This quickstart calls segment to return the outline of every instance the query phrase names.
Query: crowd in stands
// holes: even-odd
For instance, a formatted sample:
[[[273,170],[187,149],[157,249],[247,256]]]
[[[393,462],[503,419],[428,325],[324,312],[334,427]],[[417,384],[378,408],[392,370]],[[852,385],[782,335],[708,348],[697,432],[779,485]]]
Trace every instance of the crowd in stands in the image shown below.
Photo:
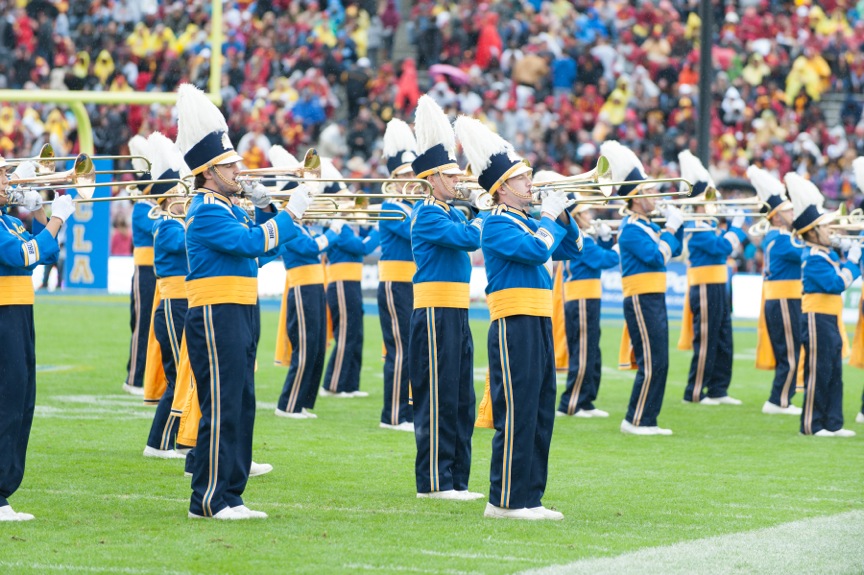
[[[241,0],[225,3],[221,95],[232,138],[250,168],[266,165],[266,149],[277,142],[299,156],[311,145],[337,160],[346,176],[381,175],[380,146],[385,124],[392,116],[411,120],[418,95],[429,91],[451,116],[468,113],[488,122],[536,166],[570,174],[593,168],[601,141],[616,138],[636,151],[652,176],[677,176],[677,153],[684,149],[696,150],[700,27],[698,0],[490,0],[480,3],[470,0]],[[717,181],[742,177],[751,162],[782,175],[789,171],[807,173],[834,205],[857,206],[862,197],[851,171],[851,160],[864,153],[864,2],[833,0],[715,0],[711,118],[711,169]],[[210,0],[84,0],[42,1],[0,0],[0,88],[131,91],[173,91],[181,81],[207,88],[210,75]],[[7,156],[33,153],[46,140],[65,152],[75,151],[76,123],[70,111],[47,104],[11,103],[0,108],[0,153]],[[175,137],[177,120],[170,106],[88,106],[98,153],[122,154],[130,135],[158,130]]]

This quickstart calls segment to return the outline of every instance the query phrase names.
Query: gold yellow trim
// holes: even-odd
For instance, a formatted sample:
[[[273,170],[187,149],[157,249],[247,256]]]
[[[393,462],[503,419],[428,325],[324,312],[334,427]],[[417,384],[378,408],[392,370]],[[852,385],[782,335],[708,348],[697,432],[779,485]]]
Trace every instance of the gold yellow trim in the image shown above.
[[[452,163],[446,164],[439,166],[435,167],[420,173],[416,175],[416,178],[422,179],[427,177],[436,173],[442,172],[446,170],[453,169],[459,169],[458,163]]]
[[[802,313],[818,313],[837,316],[842,315],[843,303],[842,296],[833,294],[804,294],[802,298]]]
[[[362,281],[362,263],[357,263],[347,262],[345,263],[341,263],[331,264],[327,266],[327,282],[340,281]]]
[[[520,161],[512,166],[498,178],[488,191],[490,195],[494,195],[503,183],[510,178],[513,173],[519,169],[525,168],[526,166],[525,162]]]
[[[379,277],[379,281],[386,282],[412,282],[416,269],[416,264],[412,261],[403,261],[393,260],[383,261],[379,260],[378,265]]]
[[[133,251],[133,261],[136,266],[154,266],[154,247],[136,247]]]
[[[233,155],[238,155],[238,153],[234,150],[223,152],[223,153],[215,157],[210,160],[205,164],[197,167],[191,170],[191,174],[194,176],[199,174],[213,166],[219,165],[219,162]]]
[[[600,279],[587,279],[583,280],[574,280],[563,283],[564,293],[564,302],[584,299],[599,299],[602,295],[602,287]]]
[[[190,308],[218,304],[229,304],[252,305],[256,304],[258,296],[257,278],[234,276],[217,276],[188,281],[186,285],[188,304]]]
[[[325,274],[323,266],[319,263],[295,267],[287,270],[288,280],[291,286],[297,286],[323,284],[325,283]]]
[[[624,297],[653,293],[666,293],[666,272],[649,272],[622,277],[622,285]]]
[[[724,265],[713,265],[709,266],[690,267],[687,272],[688,286],[708,284],[725,284],[728,280],[728,268]]]
[[[468,283],[456,282],[425,282],[414,284],[414,309],[441,307],[467,309],[470,302],[470,287]]]
[[[510,316],[521,315],[547,317],[551,318],[553,309],[553,291],[548,289],[528,288],[510,288],[487,294],[487,302],[489,309],[491,322]]]
[[[27,275],[23,276],[0,276],[0,306],[11,305],[33,305],[35,301],[35,294],[31,276]],[[15,337],[23,336],[23,334],[10,334],[10,336]]]
[[[185,276],[171,276],[157,279],[157,284],[159,291],[160,299],[164,300],[169,299],[187,299],[185,280]]]
[[[765,300],[787,299],[802,299],[802,280],[778,280],[776,281],[764,281],[764,296]]]

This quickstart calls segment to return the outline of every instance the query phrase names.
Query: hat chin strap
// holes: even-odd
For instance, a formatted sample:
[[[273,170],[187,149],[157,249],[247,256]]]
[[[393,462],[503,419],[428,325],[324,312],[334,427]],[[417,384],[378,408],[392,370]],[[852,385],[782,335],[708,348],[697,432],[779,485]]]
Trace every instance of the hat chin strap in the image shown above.
[[[216,177],[219,180],[230,190],[230,193],[237,194],[242,190],[242,186],[236,182],[230,182],[217,170],[217,166],[213,165],[215,166],[210,166],[210,170]]]
[[[530,190],[526,193],[522,193],[518,192],[505,181],[502,183],[502,187],[505,187],[509,193],[518,198],[523,199],[532,199],[532,194]]]
[[[467,199],[464,194],[453,186],[447,183],[447,181],[443,178],[443,174],[440,172],[436,172],[439,178],[439,181],[445,192],[452,197],[456,199],[463,200]]]

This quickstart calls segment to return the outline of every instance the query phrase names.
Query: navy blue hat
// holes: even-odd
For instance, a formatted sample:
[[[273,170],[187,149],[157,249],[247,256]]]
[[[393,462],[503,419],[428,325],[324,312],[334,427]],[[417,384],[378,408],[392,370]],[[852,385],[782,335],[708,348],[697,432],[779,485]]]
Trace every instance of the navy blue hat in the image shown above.
[[[182,84],[178,90],[177,108],[178,112],[178,133],[177,144],[192,174],[196,175],[216,165],[232,164],[244,160],[234,148],[229,138],[227,124],[221,112],[202,91],[190,84]]]
[[[520,175],[533,172],[529,163],[515,154],[511,145],[496,134],[478,120],[465,116],[461,116],[456,120],[455,129],[473,173],[477,174],[478,182],[490,195],[494,195],[503,183],[509,179]]]
[[[417,143],[411,128],[404,121],[394,118],[388,122],[383,139],[383,155],[386,161],[388,170],[391,175],[397,175],[406,173],[412,170],[412,163],[416,156]]]
[[[763,203],[762,211],[767,219],[771,218],[779,211],[790,209],[793,207],[791,202],[786,198],[786,188],[783,182],[776,178],[767,171],[755,166],[749,166],[746,173]]]
[[[419,98],[415,114],[415,132],[417,141],[418,156],[411,162],[411,166],[417,178],[424,178],[436,173],[453,174],[462,174],[455,157],[456,144],[453,129],[447,116],[436,102],[429,95],[424,95]]]
[[[786,173],[784,178],[793,206],[794,219],[792,225],[798,234],[803,234],[817,226],[827,223],[833,219],[835,213],[824,213],[823,208],[824,198],[815,185],[810,181],[794,172]]]

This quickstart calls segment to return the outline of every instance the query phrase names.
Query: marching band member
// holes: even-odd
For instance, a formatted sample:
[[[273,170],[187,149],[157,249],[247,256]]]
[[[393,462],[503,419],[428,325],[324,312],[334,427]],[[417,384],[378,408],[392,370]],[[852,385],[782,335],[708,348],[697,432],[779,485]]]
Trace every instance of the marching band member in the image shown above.
[[[795,380],[798,369],[799,351],[801,347],[801,261],[803,248],[793,244],[791,231],[793,216],[792,203],[786,199],[785,184],[765,170],[751,165],[747,171],[747,175],[766,207],[765,218],[771,227],[762,239],[763,258],[763,301],[759,319],[756,367],[760,369],[776,369],[769,398],[762,407],[762,413],[769,414],[801,415],[802,409],[791,404],[791,400],[795,393]]]
[[[412,202],[396,199],[387,199],[382,204],[381,209],[402,211],[407,215],[404,221],[384,220],[379,223],[381,250],[379,264],[378,308],[385,350],[383,374],[384,378],[384,398],[379,427],[414,432],[412,408],[409,404],[409,364],[407,356],[410,331],[410,320],[413,309],[413,288],[412,279],[416,270],[411,249],[411,226]],[[410,127],[403,120],[393,119],[388,122],[383,141],[383,152],[391,178],[414,178],[414,173],[410,163],[416,158],[416,140]]]
[[[260,327],[257,287],[257,266],[254,259],[271,251],[299,234],[293,219],[300,219],[311,201],[305,187],[294,191],[285,211],[258,227],[241,208],[232,205],[231,197],[242,189],[236,181],[241,159],[230,143],[225,118],[202,91],[186,83],[178,89],[178,145],[195,179],[196,193],[187,212],[186,239],[189,268],[186,285],[189,309],[186,317],[185,336],[201,412],[201,419],[195,452],[189,518],[241,519],[266,517],[266,513],[249,510],[243,503],[242,496],[249,475],[255,412],[254,370]],[[253,195],[253,203],[261,200]]]
[[[548,458],[555,415],[556,385],[554,349],[552,333],[552,259],[571,259],[580,255],[582,240],[578,227],[565,211],[567,200],[565,194],[550,192],[542,201],[540,222],[528,216],[533,197],[531,191],[531,168],[513,152],[512,146],[474,119],[463,116],[456,121],[456,132],[479,183],[495,200],[496,206],[484,221],[481,240],[488,281],[486,290],[491,320],[487,339],[490,376],[490,393],[495,431],[492,443],[489,498],[484,515],[488,517],[535,520],[564,518],[562,513],[545,508],[542,503],[548,475]]]
[[[161,349],[161,357],[167,385],[159,400],[143,456],[167,459],[185,458],[185,454],[175,451],[174,447],[179,419],[171,410],[180,358],[180,350],[188,304],[186,299],[185,280],[188,270],[185,240],[185,228],[177,216],[183,212],[182,202],[172,201],[172,197],[159,201],[160,209],[171,214],[161,216],[152,223],[153,231],[154,268],[160,300],[153,318],[153,327],[155,338]],[[147,140],[153,174],[158,174],[157,179],[178,179],[189,172],[175,143],[159,132],[154,132]],[[150,194],[163,194],[180,187],[174,182],[152,184]]]
[[[688,253],[688,290],[682,322],[682,333],[678,345],[679,350],[694,349],[683,401],[710,405],[741,405],[740,401],[728,395],[728,388],[731,381],[733,357],[733,342],[731,322],[731,301],[727,290],[728,278],[727,258],[745,242],[746,235],[741,228],[744,220],[743,215],[736,215],[724,232],[703,230],[717,228],[715,223],[698,220],[689,225],[698,231],[685,234]],[[698,198],[704,194],[704,201],[710,201],[716,193],[714,182],[707,170],[688,149],[679,154],[682,177],[694,184],[690,199]],[[695,213],[705,213],[705,205],[695,205]]]
[[[859,310],[859,315],[857,323],[851,352],[850,365],[860,369],[864,369],[864,291],[862,291],[861,299],[858,306]],[[859,190],[864,190],[864,157],[857,157],[852,163],[855,180]],[[860,411],[856,415],[855,423],[864,423],[864,394],[862,394],[862,406]]]
[[[297,419],[313,419],[318,416],[310,412],[314,407],[324,367],[326,348],[326,327],[327,315],[324,282],[324,269],[321,263],[321,253],[337,239],[340,230],[335,223],[322,235],[313,236],[309,228],[298,221],[299,232],[295,239],[284,244],[279,250],[287,276],[285,321],[279,325],[280,334],[287,334],[291,349],[289,368],[275,411],[276,416]],[[272,146],[269,152],[269,159],[274,168],[298,168],[302,165],[281,146]],[[256,220],[268,219],[276,215],[268,197],[264,196],[256,206]],[[290,182],[282,188],[289,191],[297,187],[297,182]]]
[[[446,201],[463,195],[455,189],[461,171],[454,158],[456,145],[452,126],[443,111],[429,95],[422,95],[414,112],[418,154],[411,164],[416,177],[426,179],[432,186],[432,196],[413,208],[410,240],[417,270],[413,278],[414,308],[411,318],[409,349],[409,369],[412,391],[417,452],[415,467],[417,497],[457,500],[482,499],[482,494],[468,491],[471,460],[471,441],[475,411],[475,396],[473,384],[473,342],[468,320],[470,293],[471,262],[468,253],[480,247],[481,220],[475,218],[470,224],[460,211],[449,206]]]
[[[148,215],[154,204],[149,201],[135,201],[132,212],[132,230],[134,269],[132,283],[130,311],[131,315],[130,326],[132,330],[129,359],[127,363],[127,376],[122,389],[133,395],[144,396],[144,376],[148,342],[156,282],[154,270],[153,236],[152,234],[153,222]],[[128,144],[130,154],[144,158],[150,158],[151,154],[146,138],[137,134],[131,138]],[[132,158],[132,166],[142,174],[136,178],[143,181],[152,179],[147,162],[139,158]],[[141,194],[148,194],[151,185],[134,185]]]
[[[359,390],[363,351],[364,331],[363,319],[364,315],[361,286],[363,258],[373,252],[379,246],[379,232],[371,225],[352,225],[336,220],[339,232],[327,251],[327,302],[333,325],[334,347],[328,360],[320,396],[367,397],[369,392]],[[322,158],[322,178],[341,178],[342,176],[329,159]],[[339,191],[335,194],[337,203]]]
[[[840,331],[845,329],[842,318],[842,294],[860,274],[861,243],[852,242],[843,261],[831,248],[830,231],[828,225],[833,215],[822,210],[824,199],[815,184],[795,173],[787,173],[784,178],[793,206],[795,234],[802,238],[809,248],[805,253],[802,274],[803,285],[801,339],[804,350],[804,405],[801,416],[800,433],[824,437],[853,437],[856,432],[843,428],[842,397],[843,388],[842,371],[843,342]]]
[[[26,454],[35,408],[36,381],[35,340],[33,305],[35,297],[31,275],[37,265],[54,263],[58,256],[59,248],[56,237],[63,224],[75,210],[70,195],[57,196],[52,206],[52,217],[48,220],[43,209],[41,195],[35,191],[9,191],[10,178],[7,178],[8,163],[0,156],[0,288],[0,327],[5,335],[0,350],[0,454],[0,521],[26,521],[35,518],[32,514],[14,511],[8,500],[20,486],[24,475]],[[21,221],[7,214],[7,205],[14,196],[17,201],[33,214],[33,233],[27,232]],[[36,175],[32,162],[25,162],[12,175],[11,180]]]
[[[600,154],[609,159],[614,181],[634,181],[634,183],[618,187],[617,194],[628,201],[629,214],[621,223],[618,236],[623,284],[625,328],[621,350],[627,350],[627,366],[633,365],[630,356],[635,356],[636,375],[627,413],[620,427],[621,433],[637,435],[672,435],[672,430],[657,426],[657,418],[661,409],[668,372],[668,355],[669,341],[666,302],[666,265],[671,258],[681,254],[683,235],[683,217],[677,208],[670,206],[663,208],[666,224],[663,230],[648,217],[655,209],[655,199],[639,197],[639,180],[646,179],[644,168],[634,153],[616,141],[606,141],[601,146]]]
[[[596,226],[597,240],[583,233],[583,248],[580,256],[563,262],[563,292],[566,335],[569,361],[568,365],[566,389],[561,396],[555,416],[598,417],[608,417],[608,412],[595,408],[594,403],[598,394],[601,377],[602,363],[600,337],[601,271],[619,266],[619,254],[612,249],[614,242],[611,227],[601,222],[592,226],[590,204],[578,204],[568,212],[582,231]],[[554,180],[563,176],[552,172],[536,172],[534,182]]]

